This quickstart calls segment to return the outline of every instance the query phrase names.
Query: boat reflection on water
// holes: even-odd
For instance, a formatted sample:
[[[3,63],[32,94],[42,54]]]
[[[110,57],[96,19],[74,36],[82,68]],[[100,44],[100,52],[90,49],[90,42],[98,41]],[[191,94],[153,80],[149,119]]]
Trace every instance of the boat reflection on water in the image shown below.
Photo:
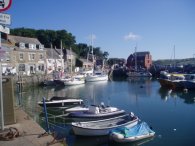
[[[136,142],[119,143],[112,141],[110,141],[109,136],[93,137],[83,137],[79,136],[75,138],[73,146],[122,146],[120,145],[125,146],[139,146],[153,140],[154,138],[155,137],[144,139],[145,140],[140,140]]]
[[[177,94],[180,98],[184,99],[184,103],[191,104],[195,103],[195,91],[189,91],[187,92],[178,92]]]
[[[127,80],[128,82],[135,83],[140,83],[144,84],[150,82],[151,82],[152,78],[153,77],[128,77]]]
[[[188,92],[180,91],[173,91],[173,90],[161,87],[160,89],[159,87],[159,94],[161,95],[161,99],[165,100],[165,101],[169,99],[167,98],[176,98],[178,97],[184,99],[184,103],[191,104],[195,103],[195,91],[186,91]]]
[[[146,77],[148,78],[140,77],[129,77],[127,78],[129,89],[129,94],[130,96],[141,97],[148,97],[150,96],[152,91],[150,90],[152,90],[151,83],[152,85],[152,81],[151,79],[153,78]]]
[[[172,91],[171,89],[167,89],[167,88],[160,87],[158,93],[159,91],[159,93],[161,97],[161,99],[166,101],[171,95]]]
[[[108,145],[109,141],[109,136],[104,136],[92,137],[76,136],[75,138],[75,142],[74,140],[73,146],[101,146],[101,145],[103,146]]]
[[[128,143],[123,143],[112,142],[108,145],[111,146],[121,146],[122,143],[122,145],[123,146],[139,146],[143,144],[147,144],[146,143],[151,141],[155,138],[153,137],[149,137],[151,138],[148,138],[134,142],[128,142],[130,143],[126,142]]]

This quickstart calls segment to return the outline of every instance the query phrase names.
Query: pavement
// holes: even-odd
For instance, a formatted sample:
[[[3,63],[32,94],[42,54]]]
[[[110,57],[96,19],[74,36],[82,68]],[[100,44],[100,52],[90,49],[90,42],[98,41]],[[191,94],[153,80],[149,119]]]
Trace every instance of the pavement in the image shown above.
[[[22,109],[18,108],[15,109],[16,120],[16,124],[10,125],[5,126],[5,130],[4,131],[0,131],[0,146],[50,146],[48,145],[55,146],[67,146],[66,142],[64,140],[60,142],[54,139],[55,138],[51,135],[45,134],[44,136],[40,136],[45,133],[45,130],[37,123],[30,118]],[[5,140],[1,138],[2,134],[4,137],[9,131],[9,129],[13,129],[11,134],[15,133],[13,134],[15,135],[13,139],[10,138],[10,139]]]

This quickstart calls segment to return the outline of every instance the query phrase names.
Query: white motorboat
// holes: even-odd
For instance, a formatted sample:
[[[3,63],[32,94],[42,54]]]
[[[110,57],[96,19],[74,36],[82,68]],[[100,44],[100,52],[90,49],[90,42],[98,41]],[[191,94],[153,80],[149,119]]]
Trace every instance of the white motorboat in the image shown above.
[[[113,130],[110,134],[110,139],[115,141],[118,142],[132,142],[148,138],[153,137],[155,134],[156,133],[152,130],[151,129],[146,122],[140,122],[140,123],[130,128],[126,127],[116,128],[118,129]]]
[[[101,120],[92,121],[84,122],[73,122],[71,123],[73,130],[73,131],[75,135],[86,136],[98,136],[109,135],[110,131],[123,126],[131,127],[135,126],[138,122],[138,117],[133,114],[124,114],[126,115],[119,116],[112,118],[105,119]]]
[[[99,106],[95,105],[91,105],[87,108],[88,107],[82,107],[85,109],[79,108],[77,108],[81,110],[82,111],[76,110],[76,107],[74,107],[68,110],[69,112],[71,109],[74,110],[77,112],[75,112],[71,112],[68,116],[69,118],[73,118],[76,121],[89,120],[87,121],[92,120],[99,119],[97,120],[108,118],[114,117],[122,115],[126,114],[125,113],[125,111],[121,109],[115,108],[117,107],[105,106],[103,104]]]
[[[81,99],[74,98],[68,97],[61,97],[55,96],[51,98],[50,99],[45,101],[46,106],[49,107],[59,107],[57,108],[64,107],[75,106],[83,104],[83,100]],[[43,106],[43,101],[40,101],[37,103],[41,106]]]
[[[88,111],[90,109],[84,105],[83,106],[81,105],[82,106],[77,106],[66,109],[65,112],[79,112]]]
[[[69,80],[64,81],[64,85],[67,86],[71,86],[78,85],[86,83],[85,82],[84,78],[79,78],[73,77]]]
[[[108,74],[100,73],[95,73],[91,75],[87,75],[85,78],[86,82],[90,82],[103,81],[108,81]]]

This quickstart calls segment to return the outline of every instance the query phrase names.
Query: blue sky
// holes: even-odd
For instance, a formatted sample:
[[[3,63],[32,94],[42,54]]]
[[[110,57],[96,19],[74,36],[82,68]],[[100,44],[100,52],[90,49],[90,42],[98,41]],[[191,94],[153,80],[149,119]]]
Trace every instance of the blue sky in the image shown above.
[[[5,12],[11,15],[12,21],[11,28],[23,27],[37,29],[50,29],[55,30],[64,29],[73,34],[76,38],[76,43],[85,43],[90,44],[89,36],[93,33],[94,37],[93,46],[102,48],[100,50],[109,52],[109,57],[126,58],[135,51],[135,47],[137,44],[137,51],[150,51],[154,60],[161,59],[173,59],[173,49],[175,45],[175,59],[184,58],[192,58],[195,53],[195,0],[13,0],[11,8]]]

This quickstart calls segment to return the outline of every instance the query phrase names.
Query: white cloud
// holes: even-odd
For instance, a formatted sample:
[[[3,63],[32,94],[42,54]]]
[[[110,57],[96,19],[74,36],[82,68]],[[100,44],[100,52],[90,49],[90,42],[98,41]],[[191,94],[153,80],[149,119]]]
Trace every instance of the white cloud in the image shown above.
[[[124,40],[128,41],[129,39],[130,41],[133,40],[133,41],[141,39],[141,36],[138,35],[133,33],[134,32],[130,32],[129,34],[124,36]]]

